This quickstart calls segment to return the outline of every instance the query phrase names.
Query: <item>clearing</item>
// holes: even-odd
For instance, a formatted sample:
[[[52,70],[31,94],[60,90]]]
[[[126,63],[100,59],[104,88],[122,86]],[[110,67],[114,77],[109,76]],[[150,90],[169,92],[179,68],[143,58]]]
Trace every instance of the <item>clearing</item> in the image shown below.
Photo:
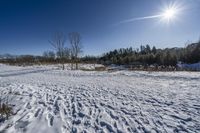
[[[170,132],[187,132],[196,133],[200,132],[200,73],[196,72],[148,72],[128,71],[106,72],[84,71],[58,70],[56,66],[52,65],[46,66],[38,66],[24,67],[8,66],[0,64],[0,96],[3,101],[8,101],[9,105],[13,107],[14,115],[10,116],[8,120],[0,120],[0,133],[20,133],[24,132],[29,133],[52,133],[85,132],[89,133],[98,132],[112,132],[123,133],[131,132],[142,133],[161,132],[165,133]]]

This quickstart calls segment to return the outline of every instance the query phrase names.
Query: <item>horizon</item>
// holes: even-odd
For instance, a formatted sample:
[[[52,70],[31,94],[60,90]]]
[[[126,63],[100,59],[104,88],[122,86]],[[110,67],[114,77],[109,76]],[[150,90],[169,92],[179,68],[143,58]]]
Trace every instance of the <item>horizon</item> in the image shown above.
[[[111,51],[122,49],[131,48],[130,47],[133,48],[133,50],[139,49],[140,51],[140,46],[144,46],[149,45],[151,49],[152,47],[153,49],[154,45],[145,44],[147,45],[140,45],[136,48],[131,46],[129,47],[129,46],[127,47],[114,48],[104,52],[97,55],[89,54],[84,54],[80,57],[88,56],[92,56],[99,57],[104,55],[105,54],[110,52]],[[8,55],[11,56],[28,56],[26,55],[30,56],[28,55],[33,56],[43,56],[43,54],[44,52],[48,52],[53,51],[54,53],[57,51],[50,50],[46,50],[46,51],[42,51],[42,53],[40,54],[31,54],[29,53],[25,54],[27,53],[19,54],[5,53],[0,53],[0,56]],[[183,48],[186,46],[182,46],[178,47],[174,46],[175,47],[166,47],[162,48],[156,47],[157,50],[162,49],[160,50],[168,49],[179,48]],[[196,44],[199,42],[197,41],[195,42],[190,42],[189,44],[187,43],[188,42],[184,43],[189,45],[192,44]]]
[[[52,34],[56,31],[61,31],[67,34],[70,32],[75,31],[80,33],[82,37],[82,42],[84,55],[100,55],[114,49],[131,47],[135,48],[139,48],[139,46],[148,44],[157,48],[163,48],[184,47],[188,40],[194,43],[198,41],[200,35],[199,26],[200,18],[198,17],[200,10],[200,1],[196,0],[171,0],[167,1],[159,0],[153,0],[150,2],[146,0],[141,1],[137,0],[136,1],[128,0],[126,2],[118,0],[119,1],[108,1],[104,0],[100,1],[96,1],[88,0],[84,2],[80,0],[70,1],[59,0],[61,1],[51,0],[46,0],[42,1],[36,0],[27,1],[23,0],[16,1],[10,0],[1,2],[0,3],[0,15],[1,19],[0,26],[0,47],[1,45],[0,55],[8,53],[12,55],[42,55],[44,51],[53,50],[48,41],[51,39]],[[181,7],[181,11],[177,14],[177,18],[168,23],[159,20],[161,19],[151,17],[161,13],[164,8],[171,4],[176,4]]]

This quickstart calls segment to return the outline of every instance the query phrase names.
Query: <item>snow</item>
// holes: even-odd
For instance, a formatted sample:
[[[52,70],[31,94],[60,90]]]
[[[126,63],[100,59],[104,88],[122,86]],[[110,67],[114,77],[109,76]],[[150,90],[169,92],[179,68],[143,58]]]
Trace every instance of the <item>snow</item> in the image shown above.
[[[193,70],[200,71],[200,61],[199,63],[188,64],[184,64],[180,63],[176,65],[180,68],[183,69]]]
[[[45,132],[52,133],[83,132],[93,133],[94,132],[123,132],[136,132],[140,133],[147,132],[187,132],[196,133],[200,132],[200,72],[160,72],[126,71],[107,72],[85,71],[78,70],[76,71],[58,69],[57,65],[20,67],[10,66],[0,64],[0,96],[3,101],[8,100],[13,109],[14,114],[8,120],[0,121],[0,132],[9,133],[41,133]]]

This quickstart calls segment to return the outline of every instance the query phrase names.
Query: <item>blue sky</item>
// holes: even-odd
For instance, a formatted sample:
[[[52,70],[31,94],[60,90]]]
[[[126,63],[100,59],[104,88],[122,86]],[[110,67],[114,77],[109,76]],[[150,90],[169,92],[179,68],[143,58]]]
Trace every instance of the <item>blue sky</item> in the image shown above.
[[[98,55],[113,49],[132,46],[134,48],[148,44],[152,46],[154,45],[159,48],[172,47],[183,47],[188,40],[194,42],[198,40],[200,36],[200,0],[123,0],[16,0],[0,0],[0,54],[6,53],[17,54],[28,54],[41,55],[46,50],[53,50],[51,46],[48,42],[51,38],[52,34],[57,31],[61,31],[67,34],[73,31],[80,32],[82,36],[82,44],[84,47],[84,54]],[[122,21],[134,18],[150,16],[160,14],[165,7],[171,3],[175,3],[180,6],[182,10],[177,14],[177,18],[168,24],[162,21],[158,18],[142,20],[119,24]]]

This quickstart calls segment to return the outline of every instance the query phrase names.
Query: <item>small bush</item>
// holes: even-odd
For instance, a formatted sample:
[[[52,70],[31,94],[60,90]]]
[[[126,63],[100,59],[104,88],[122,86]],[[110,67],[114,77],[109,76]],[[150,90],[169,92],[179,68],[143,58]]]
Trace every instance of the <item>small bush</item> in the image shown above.
[[[94,71],[94,69],[81,68],[80,69],[80,70],[85,71]]]
[[[95,67],[95,71],[105,71],[106,69],[106,67]]]
[[[9,119],[7,118],[13,114],[12,109],[12,107],[8,107],[10,106],[4,103],[2,104],[0,104],[0,118],[2,118],[6,117],[6,119]]]

